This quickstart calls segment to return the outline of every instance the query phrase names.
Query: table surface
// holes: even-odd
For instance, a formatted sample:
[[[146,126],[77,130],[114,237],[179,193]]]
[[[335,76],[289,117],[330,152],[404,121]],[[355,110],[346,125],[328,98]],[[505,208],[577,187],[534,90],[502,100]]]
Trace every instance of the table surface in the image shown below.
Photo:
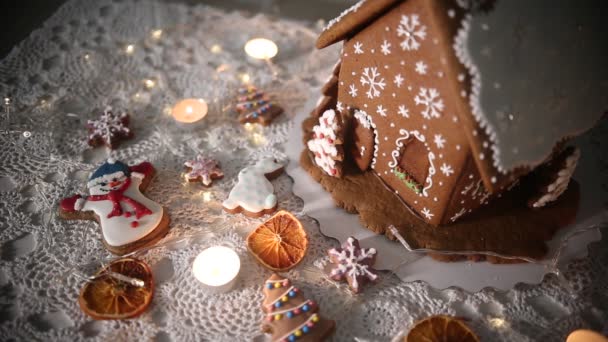
[[[317,51],[312,48],[320,27],[314,21],[319,10],[285,1],[260,1],[257,6],[269,15],[230,11],[187,2],[86,0],[69,1],[0,62],[0,93],[10,97],[10,132],[4,132],[0,174],[0,238],[2,245],[0,265],[0,336],[20,340],[102,340],[211,341],[250,340],[259,335],[261,287],[270,272],[257,264],[244,247],[244,236],[262,220],[226,215],[221,211],[221,201],[233,187],[238,170],[267,155],[284,159],[283,146],[296,113],[308,110],[337,57],[338,47]],[[438,313],[463,317],[484,341],[531,340],[562,341],[571,330],[582,327],[608,331],[608,239],[592,244],[587,258],[570,263],[563,270],[573,292],[568,291],[551,275],[538,285],[521,284],[506,292],[489,289],[469,294],[457,288],[437,290],[422,282],[405,283],[386,271],[381,273],[381,282],[358,297],[328,282],[318,268],[326,261],[325,252],[337,243],[321,235],[315,221],[301,213],[303,202],[292,194],[292,180],[284,174],[273,182],[282,207],[299,215],[311,239],[309,251],[302,265],[286,274],[310,297],[319,301],[322,314],[338,321],[334,341],[387,341],[410,328],[415,321]],[[109,155],[131,163],[150,160],[159,171],[147,195],[169,209],[173,221],[169,235],[157,247],[137,255],[152,266],[157,286],[152,307],[139,318],[125,321],[93,321],[78,309],[77,297],[85,276],[111,256],[103,249],[97,224],[59,221],[52,213],[59,198],[83,191],[87,174]],[[243,267],[235,290],[221,295],[210,294],[200,287],[190,272],[193,259],[204,247],[221,244],[239,252]],[[286,115],[268,128],[241,127],[225,109],[234,99],[233,93],[244,78],[250,78],[277,96],[286,109]],[[112,152],[87,148],[83,125],[105,104],[130,108],[136,138]],[[200,151],[213,154],[222,164],[226,178],[207,190],[181,181],[182,162]],[[176,125],[167,114],[173,103],[185,97],[203,97],[210,103],[210,113],[202,124],[187,127]],[[278,43],[280,51],[272,67],[247,59],[241,48],[246,40],[254,36],[269,37]],[[326,1],[327,19],[345,6],[338,1]]]

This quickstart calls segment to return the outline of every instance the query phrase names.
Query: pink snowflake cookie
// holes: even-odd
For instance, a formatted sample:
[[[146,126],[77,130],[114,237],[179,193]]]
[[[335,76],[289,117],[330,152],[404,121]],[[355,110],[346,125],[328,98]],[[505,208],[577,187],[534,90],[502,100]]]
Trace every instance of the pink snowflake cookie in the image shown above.
[[[329,109],[322,114],[319,119],[319,124],[314,126],[311,138],[307,143],[308,149],[314,156],[315,164],[321,168],[326,173],[331,176],[337,177],[341,177],[342,173],[342,162],[344,155],[342,146],[343,142],[343,131],[342,122],[339,115],[333,110]]]
[[[360,247],[358,240],[353,237],[349,237],[342,245],[341,248],[334,248],[329,250],[328,254],[330,258],[330,262],[334,265],[329,274],[330,278],[337,281],[347,281],[350,287],[354,293],[360,293],[360,286],[368,282],[374,282],[378,280],[378,276],[372,267],[375,261],[377,251],[373,248],[366,249]]]
[[[195,159],[186,161],[183,165],[187,168],[187,172],[185,176],[187,180],[191,182],[195,182],[200,181],[204,186],[208,187],[212,185],[213,180],[219,179],[223,178],[224,174],[220,168],[219,163],[215,160],[207,157],[204,155],[198,154]]]
[[[129,139],[133,137],[133,132],[129,126],[130,122],[129,114],[123,111],[118,110],[114,110],[108,105],[104,110],[99,119],[95,120],[88,120],[87,127],[89,133],[88,138],[88,144],[93,147],[103,146],[104,145],[112,149],[118,148],[120,141]]]

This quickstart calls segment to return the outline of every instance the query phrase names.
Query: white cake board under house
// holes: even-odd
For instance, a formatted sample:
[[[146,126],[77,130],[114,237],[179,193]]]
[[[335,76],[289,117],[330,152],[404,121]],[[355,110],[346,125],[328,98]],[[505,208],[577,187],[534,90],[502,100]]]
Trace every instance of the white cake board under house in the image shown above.
[[[351,214],[336,206],[330,194],[323,189],[299,164],[300,155],[303,149],[301,123],[309,114],[305,109],[296,116],[292,131],[285,146],[290,162],[286,170],[294,180],[294,193],[304,201],[303,213],[317,220],[323,234],[343,242],[350,236],[356,237],[364,248],[374,247],[379,251],[375,265],[375,269],[392,271],[404,282],[424,281],[436,289],[444,289],[450,287],[457,287],[469,292],[476,292],[488,287],[503,290],[509,290],[519,283],[538,284],[551,269],[542,264],[521,263],[517,264],[493,264],[486,262],[440,262],[420,253],[409,252],[399,243],[388,239],[383,235],[378,235],[365,228],[360,222],[358,215]],[[593,149],[602,148],[587,143],[587,137],[582,137],[574,143],[581,147],[582,155],[574,177],[580,184],[580,207],[575,223],[558,231],[552,240],[548,242],[549,248],[548,256],[554,256],[567,234],[591,225],[607,222],[608,214],[601,208],[608,195],[595,181],[602,179],[602,175],[595,163]],[[562,269],[569,261],[587,256],[587,244],[601,239],[599,228],[583,232],[569,239],[567,244],[563,245],[559,260],[559,264]],[[315,104],[311,102],[306,108],[313,108]]]

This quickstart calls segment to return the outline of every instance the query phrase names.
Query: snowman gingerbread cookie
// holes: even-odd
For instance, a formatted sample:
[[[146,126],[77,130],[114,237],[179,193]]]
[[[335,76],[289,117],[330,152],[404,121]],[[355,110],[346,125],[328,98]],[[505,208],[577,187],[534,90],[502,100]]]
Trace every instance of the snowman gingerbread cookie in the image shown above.
[[[100,224],[102,232],[104,244],[108,250],[117,255],[123,255],[156,242],[164,236],[168,230],[170,219],[165,209],[159,204],[145,197],[142,192],[149,186],[155,171],[151,163],[145,162],[130,167],[124,163],[113,159],[110,159],[92,173],[87,184],[89,196],[76,195],[62,200],[59,207],[59,216],[64,219],[71,220],[95,220]]]
[[[228,198],[223,203],[223,207],[226,212],[233,214],[242,213],[250,217],[258,217],[275,212],[278,206],[278,202],[277,197],[274,193],[274,186],[270,181],[280,175],[284,169],[284,165],[273,158],[268,158],[258,161],[255,165],[244,168],[238,173],[238,182],[231,191]]]

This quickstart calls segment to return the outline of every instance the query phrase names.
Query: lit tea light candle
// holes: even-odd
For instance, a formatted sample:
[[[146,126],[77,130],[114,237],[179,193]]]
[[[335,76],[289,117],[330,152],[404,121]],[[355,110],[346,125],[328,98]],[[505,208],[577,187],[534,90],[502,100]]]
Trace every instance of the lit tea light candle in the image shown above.
[[[253,58],[258,59],[268,60],[276,56],[278,52],[278,48],[276,44],[272,41],[268,39],[262,38],[257,38],[249,40],[244,47],[246,54]]]
[[[214,293],[223,293],[229,291],[234,285],[240,270],[240,260],[238,254],[233,250],[227,247],[221,246],[215,246],[204,250],[195,259],[193,265],[193,273],[196,279],[200,281],[208,290]]]
[[[176,121],[186,123],[193,123],[202,119],[207,115],[208,110],[208,106],[206,102],[202,99],[184,99],[176,104],[173,108],[171,114]]]

